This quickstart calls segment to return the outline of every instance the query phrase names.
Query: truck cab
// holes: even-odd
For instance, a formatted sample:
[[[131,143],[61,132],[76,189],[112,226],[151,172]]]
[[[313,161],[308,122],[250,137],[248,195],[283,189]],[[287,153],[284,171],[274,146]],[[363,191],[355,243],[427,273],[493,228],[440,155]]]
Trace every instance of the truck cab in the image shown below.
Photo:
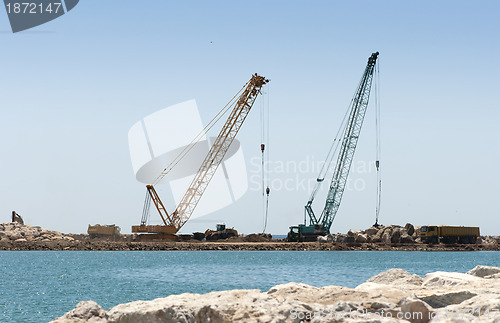
[[[302,236],[300,231],[299,226],[293,226],[289,227],[290,231],[288,232],[287,239],[285,239],[289,242],[297,242],[301,241]]]
[[[439,239],[438,227],[436,226],[422,226],[420,229],[420,234],[421,240],[422,242],[431,243],[438,243]]]

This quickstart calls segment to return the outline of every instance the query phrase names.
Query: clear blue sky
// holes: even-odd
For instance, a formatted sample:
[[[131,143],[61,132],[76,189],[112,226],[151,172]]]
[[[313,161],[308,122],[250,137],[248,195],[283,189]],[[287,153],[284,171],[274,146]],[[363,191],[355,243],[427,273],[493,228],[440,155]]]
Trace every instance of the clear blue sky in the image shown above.
[[[383,199],[380,222],[384,224],[417,224],[479,225],[485,234],[500,234],[500,220],[498,207],[500,112],[498,97],[500,1],[252,1],[155,1],[83,0],[72,11],[58,19],[28,31],[12,34],[5,11],[0,10],[1,70],[0,105],[3,123],[1,128],[0,209],[1,223],[9,220],[11,210],[15,209],[31,224],[65,232],[85,232],[89,223],[117,223],[125,233],[140,220],[145,187],[134,179],[128,151],[127,134],[130,127],[145,116],[167,106],[196,98],[203,121],[208,122],[256,71],[271,79],[269,94],[271,114],[270,157],[273,162],[320,161],[325,155],[362,74],[367,59],[372,52],[379,51],[382,124]],[[367,229],[374,221],[375,195],[375,174],[359,169],[350,176],[367,184],[362,190],[347,191],[331,231],[345,232],[350,228]],[[220,220],[244,233],[262,231],[261,192],[250,190],[241,200],[200,222],[188,223],[182,231],[204,230]],[[272,190],[268,231],[277,234],[285,234],[289,225],[301,223],[308,192],[299,188],[290,190]],[[238,137],[242,144],[249,172],[256,171],[250,162],[260,154],[259,113],[255,112],[247,121]],[[374,106],[370,104],[353,166],[374,161]],[[309,169],[300,173],[274,171],[271,176],[282,182],[288,179],[314,180],[317,171]],[[319,213],[324,205],[324,191],[313,208]]]

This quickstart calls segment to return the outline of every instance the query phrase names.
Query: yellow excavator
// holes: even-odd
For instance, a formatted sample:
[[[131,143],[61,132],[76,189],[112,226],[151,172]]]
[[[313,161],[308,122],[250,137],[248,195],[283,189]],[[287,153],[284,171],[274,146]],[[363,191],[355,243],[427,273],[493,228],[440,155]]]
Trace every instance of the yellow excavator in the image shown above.
[[[251,78],[224,108],[216,115],[217,120],[227,111],[233,108],[227,120],[197,172],[183,197],[175,210],[171,214],[167,210],[154,187],[154,185],[158,184],[189,151],[196,144],[195,140],[189,145],[167,166],[153,183],[146,186],[147,191],[143,213],[140,225],[132,226],[132,233],[148,234],[140,238],[149,239],[174,239],[176,234],[185,223],[189,220],[202,196],[247,116],[262,88],[269,80],[264,77],[254,74]],[[148,225],[149,209],[152,200],[163,222],[163,225]],[[210,128],[205,128],[207,132]]]

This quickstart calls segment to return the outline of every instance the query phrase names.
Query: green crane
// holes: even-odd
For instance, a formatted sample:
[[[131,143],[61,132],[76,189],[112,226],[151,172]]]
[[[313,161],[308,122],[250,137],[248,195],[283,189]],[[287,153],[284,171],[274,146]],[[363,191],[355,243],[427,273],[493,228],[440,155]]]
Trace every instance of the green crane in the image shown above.
[[[297,226],[290,227],[290,232],[288,236],[288,240],[307,240],[308,236],[315,239],[317,235],[329,234],[331,226],[340,206],[353,158],[368,105],[374,71],[377,58],[379,54],[377,51],[370,56],[361,80],[353,98],[348,111],[347,120],[343,129],[342,135],[339,140],[341,144],[326,201],[324,208],[320,216],[318,218],[312,208],[312,204],[327,171],[329,163],[325,162],[326,168],[324,166],[317,180],[316,185],[305,207],[304,224]],[[335,153],[335,140],[326,159],[331,161]],[[306,225],[306,214],[309,218],[310,225]],[[380,166],[377,160],[376,167]]]

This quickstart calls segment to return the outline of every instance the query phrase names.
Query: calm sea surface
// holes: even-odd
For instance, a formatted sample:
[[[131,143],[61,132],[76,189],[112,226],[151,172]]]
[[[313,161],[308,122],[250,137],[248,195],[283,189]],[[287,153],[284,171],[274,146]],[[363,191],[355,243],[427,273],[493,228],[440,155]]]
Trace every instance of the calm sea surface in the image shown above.
[[[138,300],[147,300],[185,292],[204,293],[212,291],[234,289],[256,289],[267,290],[274,285],[294,281],[317,286],[336,285],[354,287],[376,274],[390,268],[397,267],[422,276],[435,270],[465,272],[477,265],[500,266],[500,252],[410,252],[392,251],[384,252],[362,251],[210,251],[137,251],[120,252],[76,251],[0,251],[0,322],[46,322],[67,312],[81,300],[93,300],[106,309],[121,303]]]

